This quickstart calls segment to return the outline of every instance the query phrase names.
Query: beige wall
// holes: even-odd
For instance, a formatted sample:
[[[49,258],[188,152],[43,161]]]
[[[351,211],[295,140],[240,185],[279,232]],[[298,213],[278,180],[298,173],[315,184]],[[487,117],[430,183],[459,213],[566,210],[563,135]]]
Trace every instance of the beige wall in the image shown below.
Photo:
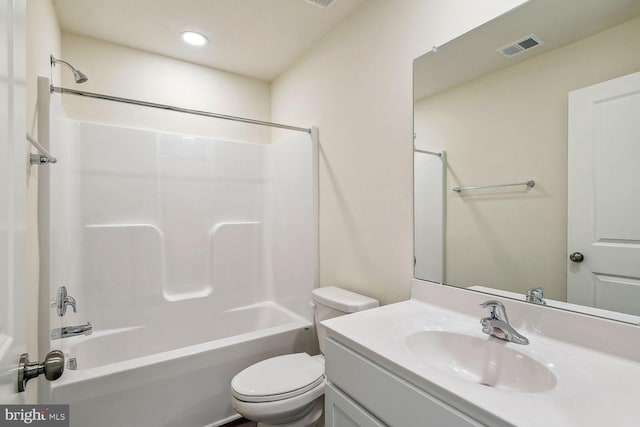
[[[63,87],[200,110],[264,120],[270,120],[270,86],[267,82],[230,73],[143,51],[73,34],[62,33],[62,54],[65,59],[88,76],[89,80],[83,84],[74,84],[71,72],[62,72]],[[67,95],[62,98],[66,113],[72,118],[87,121],[201,136],[213,136],[231,140],[267,143],[271,140],[269,128],[211,118],[99,100],[94,100]]]
[[[401,1],[369,0],[319,42],[293,66],[272,83],[272,117],[274,121],[318,125],[320,132],[320,284],[341,286],[376,297],[384,304],[408,298],[413,275],[412,174],[413,163],[412,144],[412,59],[491,18],[523,1],[465,0],[405,0]]]
[[[26,56],[27,66],[26,70],[27,76],[26,92],[27,100],[27,132],[38,138],[36,106],[37,102],[37,76],[49,76],[50,69],[49,62],[49,54],[60,55],[60,32],[55,13],[51,0],[28,0],[27,5],[27,49]],[[38,167],[35,166],[25,170],[27,185],[26,251],[26,284],[27,342],[27,350],[33,360],[41,360],[38,356],[44,356],[38,352],[37,338],[38,310],[38,273],[39,267],[38,244],[37,209],[37,181]],[[34,383],[27,390],[27,398],[28,402],[34,402],[37,391]]]
[[[545,286],[545,297],[566,301],[567,131],[567,94],[571,91],[640,70],[640,52],[633,47],[633,40],[640,40],[640,18],[622,25],[423,100],[416,104],[415,128],[420,140],[430,141],[432,149],[446,149],[448,159],[446,281],[454,284],[490,286],[521,293],[532,287]],[[459,195],[449,190],[453,187],[524,181],[535,178],[536,186],[532,189],[521,188],[470,193]]]

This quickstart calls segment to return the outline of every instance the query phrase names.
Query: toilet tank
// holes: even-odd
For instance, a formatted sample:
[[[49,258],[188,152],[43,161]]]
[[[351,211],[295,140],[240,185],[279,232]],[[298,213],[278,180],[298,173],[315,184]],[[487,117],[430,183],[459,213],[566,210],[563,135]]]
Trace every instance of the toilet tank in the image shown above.
[[[326,329],[320,322],[331,318],[372,308],[379,306],[379,302],[375,299],[343,289],[333,286],[317,288],[312,291],[312,300],[314,304],[314,310],[315,324],[319,342],[320,350],[324,355],[324,339],[326,336]]]

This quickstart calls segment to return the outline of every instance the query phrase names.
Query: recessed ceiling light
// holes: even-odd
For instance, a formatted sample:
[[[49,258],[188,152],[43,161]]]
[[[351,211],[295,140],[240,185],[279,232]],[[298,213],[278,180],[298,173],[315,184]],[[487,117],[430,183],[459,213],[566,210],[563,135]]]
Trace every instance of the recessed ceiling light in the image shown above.
[[[208,43],[207,37],[200,33],[191,31],[186,31],[181,33],[181,37],[183,41],[189,44],[196,46],[202,46]]]

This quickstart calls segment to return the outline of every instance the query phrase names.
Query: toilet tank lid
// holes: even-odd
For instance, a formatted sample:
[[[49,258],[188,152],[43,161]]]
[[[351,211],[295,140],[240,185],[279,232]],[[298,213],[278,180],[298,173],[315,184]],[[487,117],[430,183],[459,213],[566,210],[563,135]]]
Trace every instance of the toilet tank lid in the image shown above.
[[[360,311],[379,306],[379,302],[375,299],[359,294],[334,286],[327,286],[329,287],[324,287],[313,289],[312,294],[312,299],[316,302],[344,312],[349,313]]]

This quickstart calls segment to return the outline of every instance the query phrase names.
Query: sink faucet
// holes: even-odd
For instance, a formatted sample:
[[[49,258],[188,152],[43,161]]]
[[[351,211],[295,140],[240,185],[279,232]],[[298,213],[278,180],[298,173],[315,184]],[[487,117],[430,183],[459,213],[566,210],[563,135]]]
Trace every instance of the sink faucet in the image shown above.
[[[50,336],[51,340],[55,340],[74,336],[83,335],[92,335],[92,326],[90,321],[85,324],[80,325],[64,327],[52,329]]]
[[[536,288],[532,288],[527,291],[526,296],[526,301],[531,303],[543,305],[546,305],[546,301],[543,299],[544,293],[544,288],[542,287],[538,287]]]
[[[483,327],[482,331],[487,334],[503,340],[518,344],[527,345],[529,344],[529,340],[517,332],[509,323],[505,307],[500,301],[490,300],[479,305],[483,308],[487,308],[491,311],[489,317],[482,318],[480,322]]]

